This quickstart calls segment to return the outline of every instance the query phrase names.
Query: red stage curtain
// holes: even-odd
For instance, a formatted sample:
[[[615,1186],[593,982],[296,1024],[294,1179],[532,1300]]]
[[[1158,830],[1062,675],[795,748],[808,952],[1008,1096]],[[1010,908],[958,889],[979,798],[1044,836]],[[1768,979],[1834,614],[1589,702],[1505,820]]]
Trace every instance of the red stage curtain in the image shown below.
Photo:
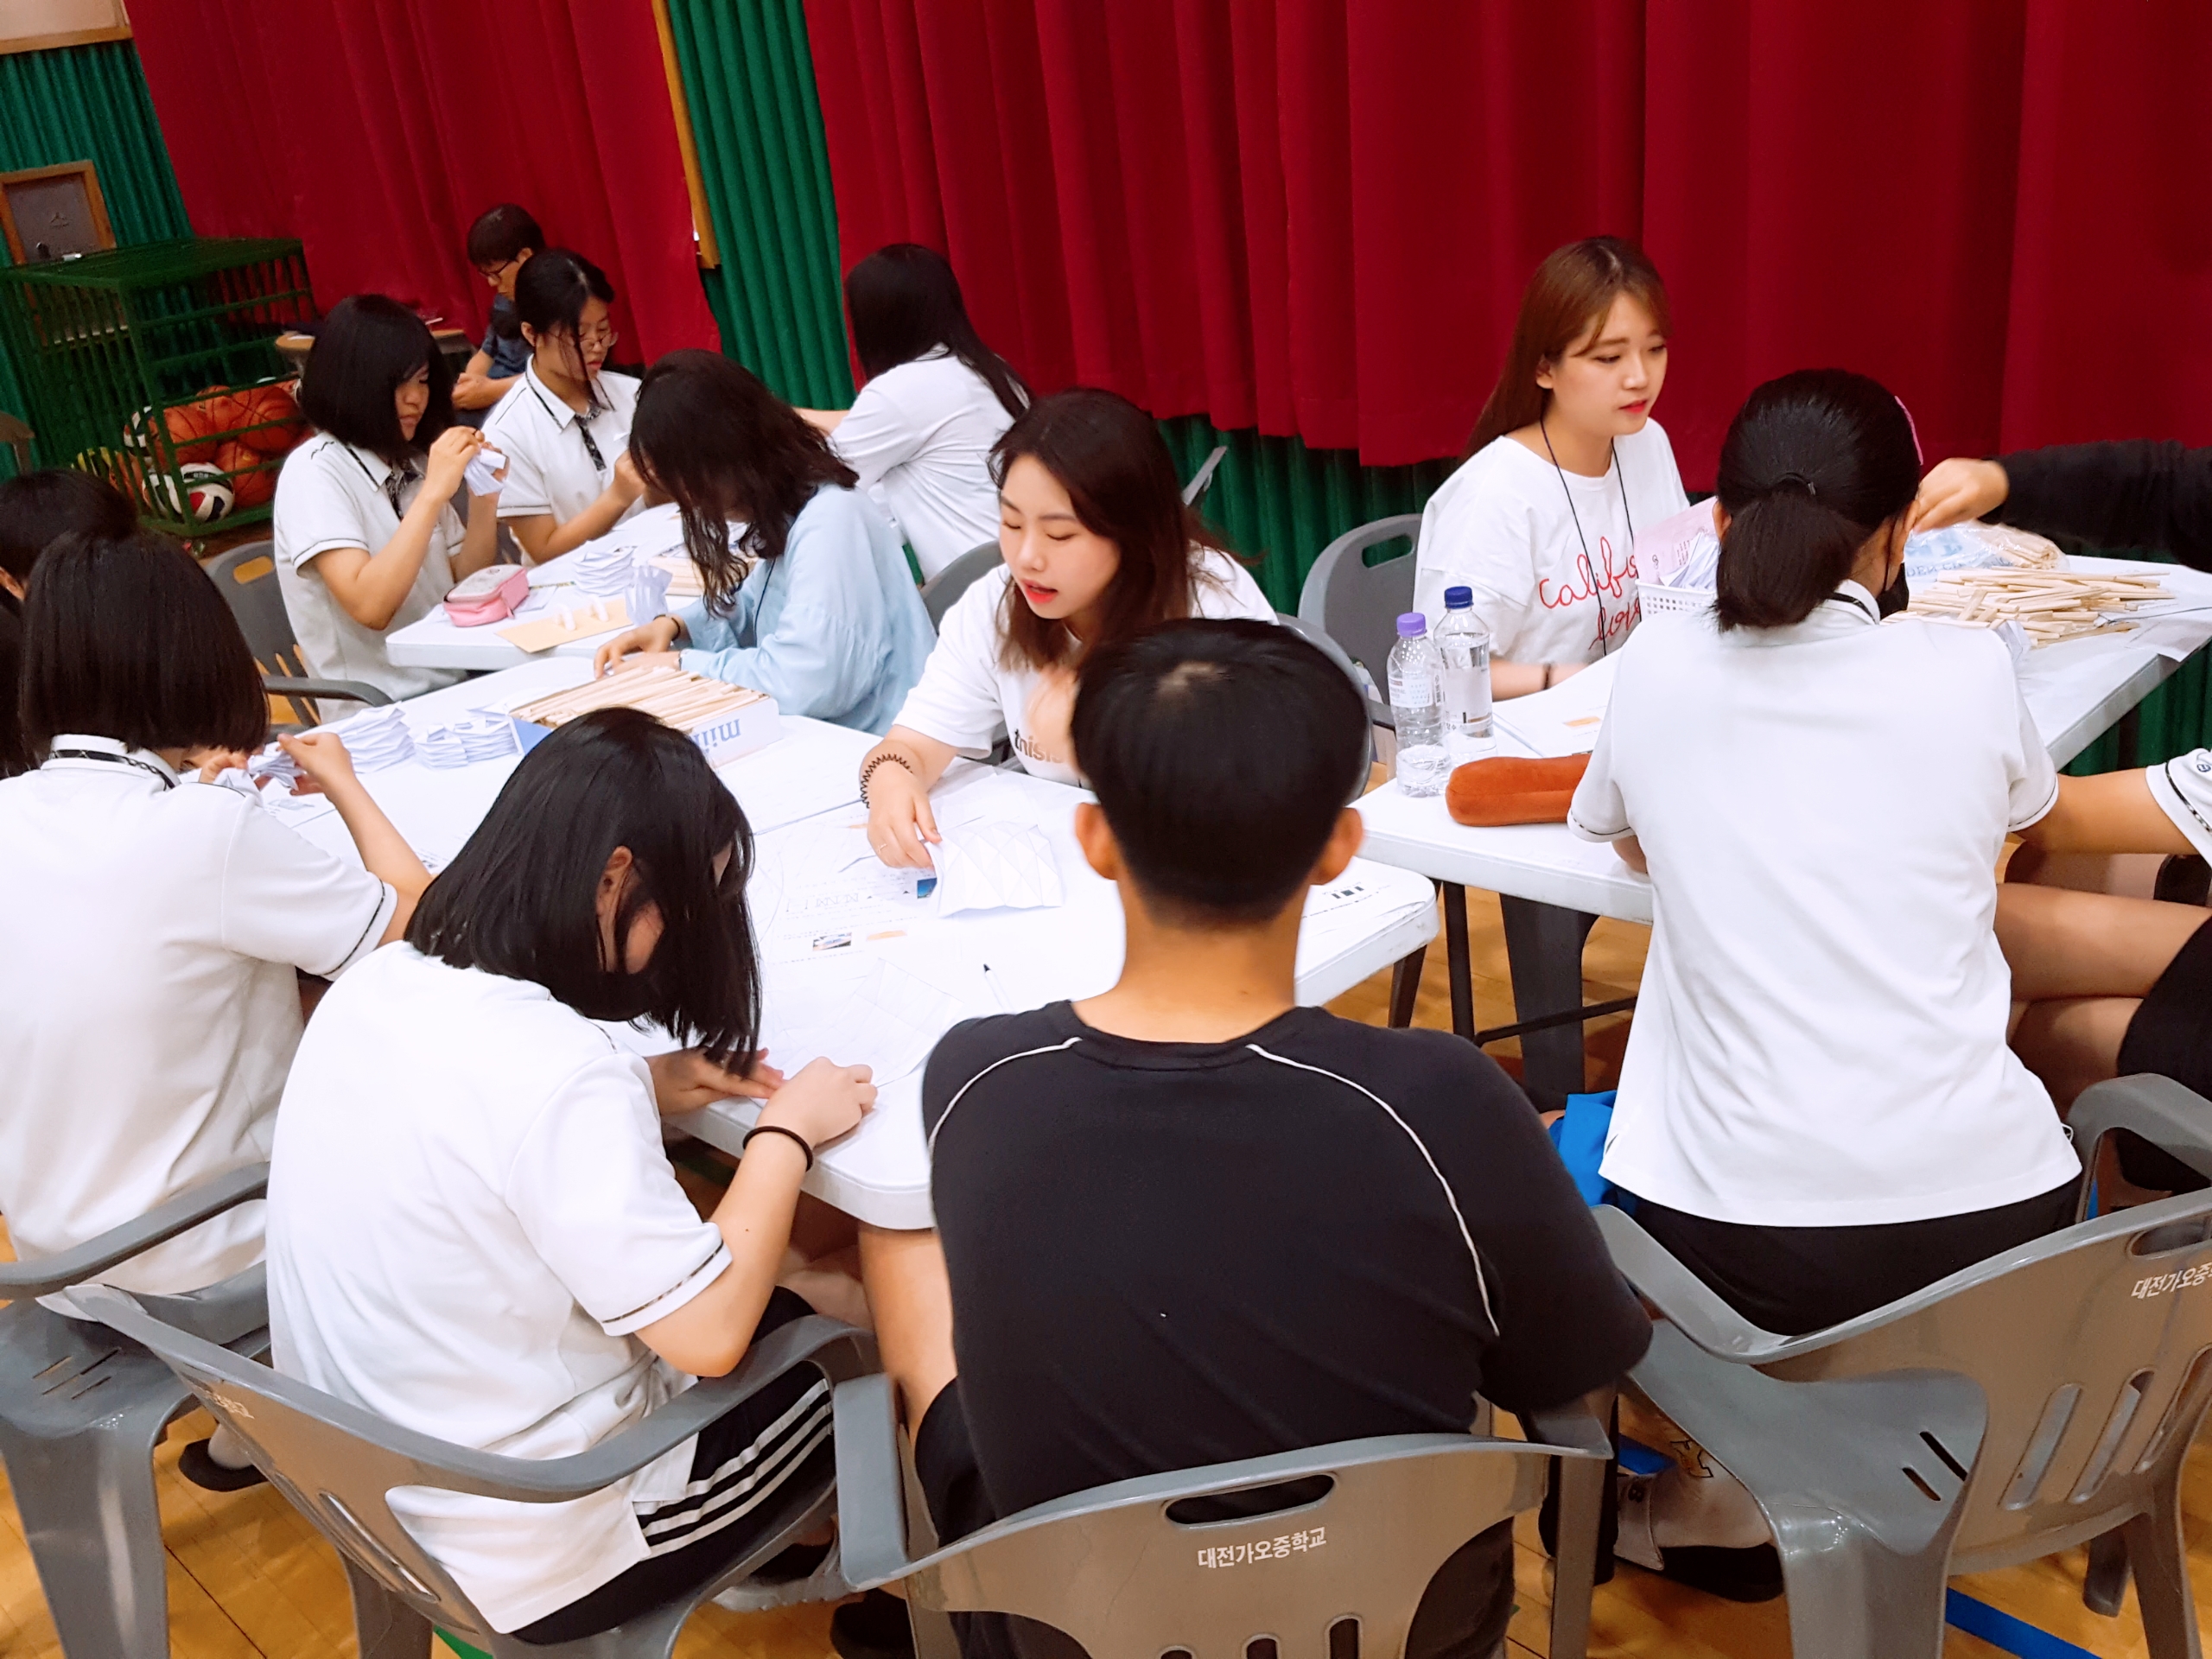
[[[605,267],[618,292],[619,358],[649,359],[674,346],[714,345],[718,336],[696,275],[690,205],[649,0],[137,0],[131,11],[138,47],[188,211],[200,234],[300,236],[321,306],[355,291],[382,291],[474,331],[483,325],[490,296],[465,258],[465,230],[483,207],[510,199],[531,207],[555,245],[571,246]]]
[[[846,264],[896,238],[938,245],[955,261],[981,332],[1043,388],[1079,380],[1116,389],[1161,416],[1205,412],[1219,426],[1301,435],[1314,446],[1357,447],[1370,463],[1410,461],[1458,448],[1485,397],[1528,271],[1551,246],[1592,231],[1637,232],[1643,73],[1640,0],[1517,0],[1510,4],[1440,8],[1413,0],[807,0]]]

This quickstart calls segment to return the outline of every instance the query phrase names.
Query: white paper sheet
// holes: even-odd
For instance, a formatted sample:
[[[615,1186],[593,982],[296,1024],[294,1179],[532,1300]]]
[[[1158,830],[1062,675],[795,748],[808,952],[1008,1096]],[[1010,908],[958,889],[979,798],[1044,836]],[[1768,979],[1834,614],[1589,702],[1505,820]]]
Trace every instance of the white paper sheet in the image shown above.
[[[942,839],[932,853],[938,880],[937,890],[938,914],[947,917],[971,910],[1054,907],[1065,902],[1065,891],[1052,841],[1036,825],[1001,821],[975,822],[942,831]]]
[[[791,967],[771,979],[761,1038],[769,1062],[791,1076],[815,1058],[826,1058],[841,1065],[868,1065],[879,1088],[903,1077],[922,1065],[940,1035],[971,1012],[963,1001],[879,953],[839,955]]]
[[[917,893],[918,880],[929,873],[886,868],[869,849],[864,826],[825,825],[788,837],[779,845],[782,857],[764,863],[753,884],[753,900],[764,955],[777,962],[801,962],[850,950],[880,936],[903,934],[934,918],[936,904]]]
[[[836,757],[825,757],[817,747],[794,742],[778,742],[726,764],[717,771],[739,801],[756,836],[844,806],[856,806],[860,799],[855,768]]]
[[[1493,709],[1494,722],[1529,752],[1539,756],[1557,757],[1590,752],[1594,747],[1615,677],[1616,658],[1608,656],[1549,690],[1497,702]]]

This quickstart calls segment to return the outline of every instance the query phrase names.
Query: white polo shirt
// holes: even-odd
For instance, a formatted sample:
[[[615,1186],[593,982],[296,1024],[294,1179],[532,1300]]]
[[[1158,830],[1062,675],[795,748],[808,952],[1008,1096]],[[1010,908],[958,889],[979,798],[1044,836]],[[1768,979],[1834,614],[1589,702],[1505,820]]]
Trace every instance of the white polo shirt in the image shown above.
[[[517,1457],[554,1458],[588,1449],[689,1384],[630,1333],[682,1307],[730,1265],[721,1236],[686,1200],[667,1162],[647,1066],[537,983],[453,968],[397,943],[349,975],[323,1001],[295,1060],[277,1127],[269,1202],[269,1293],[276,1369],[397,1422],[458,1444]],[[393,1494],[392,1509],[500,1630],[523,1626],[585,1594],[649,1554],[632,1504],[663,1503],[684,1491],[694,1446],[690,1440],[621,1484],[570,1503],[529,1504],[416,1491]]]
[[[2202,855],[2212,858],[2212,750],[2202,748],[2146,768],[2145,776],[2152,798]]]
[[[1416,555],[1414,606],[1436,624],[1444,614],[1444,591],[1453,584],[1471,587],[1475,612],[1490,631],[1496,658],[1517,663],[1586,664],[1620,647],[1640,616],[1634,582],[1633,537],[1682,511],[1688,505],[1665,431],[1656,421],[1648,421],[1641,431],[1617,440],[1613,463],[1599,479],[1564,472],[1508,435],[1498,438],[1459,466],[1424,508]]]
[[[69,734],[39,770],[0,783],[0,863],[9,873],[0,975],[0,1048],[7,1070],[0,1097],[0,1201],[18,1256],[29,1261],[73,1248],[206,1182],[268,1156],[276,1108],[302,1027],[296,969],[334,976],[372,951],[392,916],[393,891],[355,864],[326,854],[232,789],[179,782],[161,758],[105,737]],[[261,1257],[262,1205],[244,1205],[110,1271],[106,1282],[163,1294],[199,1288],[251,1266]]]
[[[1028,710],[1042,677],[1022,658],[1005,662],[1000,619],[1004,603],[1026,603],[1018,594],[1008,600],[1009,570],[1001,563],[972,583],[943,619],[937,644],[893,723],[937,740],[972,758],[987,757],[1001,734],[1007,734],[1024,768],[1033,775],[1071,785],[1081,782],[1067,754],[1042,748],[1027,733]],[[1196,549],[1195,615],[1207,619],[1246,618],[1274,622],[1277,614],[1247,569],[1226,555],[1213,549]]]
[[[500,493],[499,515],[502,519],[551,514],[557,526],[590,507],[613,480],[614,465],[627,448],[640,381],[630,376],[609,372],[595,377],[592,384],[600,411],[587,417],[574,410],[537,377],[533,360],[517,387],[495,405],[483,429],[486,442],[506,456],[507,473]],[[622,516],[638,512],[642,496]]]
[[[1802,625],[1721,633],[1709,613],[1649,620],[1621,658],[1606,718],[1568,820],[1587,839],[1637,836],[1650,865],[1655,926],[1602,1171],[1608,1181],[1691,1216],[1757,1226],[1827,1227],[1901,1223],[1980,1211],[2031,1198],[2075,1178],[2079,1169],[2045,1090],[2005,1046],[2012,979],[1993,932],[1997,864],[2006,835],[2048,813],[2057,795],[2055,771],[2017,687],[2007,650],[1994,634],[1910,620],[1878,626],[1873,598],[1848,582]]]
[[[289,454],[280,472],[273,510],[274,549],[280,588],[310,676],[363,681],[401,699],[459,682],[461,671],[395,665],[385,653],[385,633],[420,620],[441,602],[454,583],[451,558],[461,549],[464,526],[451,506],[442,508],[416,577],[385,631],[372,629],[352,618],[310,565],[321,553],[352,547],[376,556],[391,539],[423,486],[417,467],[392,493],[386,486],[392,471],[380,457],[319,433]]]
[[[1014,419],[986,381],[961,360],[942,349],[886,371],[863,386],[830,442],[892,517],[915,554],[925,579],[999,533],[999,499],[988,464],[990,451]]]

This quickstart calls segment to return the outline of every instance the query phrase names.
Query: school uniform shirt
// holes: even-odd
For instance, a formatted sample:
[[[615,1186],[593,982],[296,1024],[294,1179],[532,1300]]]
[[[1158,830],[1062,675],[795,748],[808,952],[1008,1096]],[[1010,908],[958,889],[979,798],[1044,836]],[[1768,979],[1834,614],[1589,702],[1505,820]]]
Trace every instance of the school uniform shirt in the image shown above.
[[[2202,748],[2146,768],[2145,779],[2154,800],[2202,855],[2212,857],[2212,751]]]
[[[999,533],[999,499],[988,465],[991,448],[1014,419],[983,378],[951,353],[940,350],[887,370],[868,382],[830,439],[832,446],[886,509],[912,548],[925,579]]]
[[[764,691],[776,699],[782,714],[805,715],[881,734],[922,671],[934,638],[896,534],[864,493],[824,484],[791,523],[782,555],[757,562],[738,590],[728,614],[718,617],[701,601],[677,613],[689,642],[680,658],[686,671]]]
[[[1152,1043],[1097,1031],[1062,1003],[956,1026],[932,1052],[922,1084],[934,1212],[950,1274],[959,1403],[990,1510],[1000,1516],[1107,1482],[1372,1435],[1466,1432],[1483,1397],[1511,1411],[1558,1406],[1618,1378],[1643,1356],[1651,1330],[1527,1100],[1490,1058],[1445,1033],[1382,1030],[1301,1007],[1226,1043]],[[1497,1602],[1456,1611],[1499,1634],[1510,1605],[1510,1567],[1485,1576]],[[1510,1561],[1510,1529],[1484,1541],[1491,1561]]]
[[[1416,555],[1414,606],[1435,626],[1444,614],[1446,588],[1457,584],[1471,588],[1474,611],[1490,632],[1494,658],[1516,663],[1587,664],[1619,647],[1639,619],[1632,552],[1635,535],[1684,510],[1688,501],[1665,431],[1655,420],[1640,431],[1616,440],[1613,461],[1603,477],[1591,478],[1564,471],[1509,435],[1497,438],[1459,467],[1424,508]]]
[[[1010,571],[1001,563],[973,582],[944,618],[935,648],[894,723],[940,741],[972,758],[986,758],[1001,734],[1010,737],[1015,753],[1028,773],[1062,783],[1078,784],[1080,778],[1065,753],[1046,751],[1027,731],[1030,705],[1041,681],[1040,673],[1020,658],[1005,661],[1001,620],[1006,603],[1024,603],[1018,594],[1008,599]],[[1195,548],[1194,615],[1210,620],[1243,618],[1274,622],[1277,614],[1251,575],[1240,563],[1216,549]]]
[[[39,769],[0,783],[0,861],[9,871],[5,949],[0,949],[0,1046],[8,1071],[0,1097],[0,1202],[18,1257],[31,1261],[75,1247],[207,1182],[269,1156],[274,1114],[302,1028],[296,969],[334,976],[373,951],[391,918],[396,897],[378,878],[318,849],[238,792],[178,779],[161,757],[98,735],[61,734]],[[104,1281],[157,1294],[195,1290],[248,1268],[261,1258],[262,1205],[245,1204],[110,1270]]]
[[[2000,641],[1989,632],[1907,621],[1879,626],[1873,597],[1850,582],[1795,627],[1721,632],[1710,615],[1658,617],[1640,628],[1623,658],[1594,753],[1570,808],[1570,827],[1590,840],[1637,836],[1650,866],[1655,929],[1602,1169],[1605,1179],[1669,1208],[1715,1221],[1775,1227],[1847,1227],[1926,1220],[1994,1208],[2045,1194],[2079,1171],[2046,1091],[2005,1045],[2012,981],[1993,931],[1997,863],[2007,833],[2037,821],[2056,802],[2056,778]]]
[[[486,443],[505,456],[507,471],[499,498],[499,516],[503,519],[550,514],[558,524],[567,522],[592,505],[613,480],[614,465],[626,449],[640,382],[627,375],[604,372],[591,381],[599,411],[587,416],[574,410],[537,376],[533,362],[523,371],[522,383],[505,395],[487,416],[483,429]],[[624,518],[639,510],[642,497],[624,512]]]
[[[320,433],[287,455],[279,475],[273,511],[274,550],[280,589],[310,677],[361,680],[399,700],[460,682],[463,672],[394,664],[385,654],[385,634],[428,616],[454,585],[452,559],[462,546],[462,522],[449,505],[441,509],[416,578],[385,630],[372,629],[353,619],[311,567],[314,560],[334,549],[358,548],[374,556],[390,542],[423,486],[418,462],[396,476],[383,459]]]
[[[581,1452],[635,1421],[689,1384],[632,1334],[686,1306],[731,1265],[721,1233],[686,1200],[667,1161],[647,1066],[537,983],[450,966],[396,943],[331,990],[300,1046],[278,1122],[269,1197],[269,1288],[274,1359],[278,1370],[398,1423],[462,1446],[525,1459]],[[623,1482],[575,1502],[536,1505],[413,1489],[391,1496],[392,1510],[500,1631],[519,1628],[582,1597],[650,1554],[634,1511],[684,1493],[694,1447],[690,1440]]]

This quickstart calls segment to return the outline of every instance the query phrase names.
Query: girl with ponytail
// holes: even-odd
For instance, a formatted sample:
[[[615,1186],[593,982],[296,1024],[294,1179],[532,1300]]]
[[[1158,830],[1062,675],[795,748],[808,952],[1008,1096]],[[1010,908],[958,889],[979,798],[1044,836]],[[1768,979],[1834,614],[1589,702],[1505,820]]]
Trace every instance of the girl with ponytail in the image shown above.
[[[1612,842],[1653,885],[1655,932],[1602,1168],[1605,1179],[1638,1198],[1637,1220],[1726,1300],[1764,1330],[1798,1334],[1842,1322],[2070,1221],[2077,1166],[2046,1091],[2005,1045],[2012,984],[1993,928],[2005,837],[2051,810],[2056,777],[1994,633],[1905,619],[1881,626],[1877,598],[1898,575],[1919,469],[1910,420],[1891,393],[1863,375],[1814,370],[1759,386],[1733,421],[1720,459],[1719,594],[1711,613],[1648,621],[1621,659],[1609,710],[1569,820],[1585,838]],[[1624,1501],[1621,1548],[1646,1564],[1745,1585],[1763,1570],[1678,1546],[1757,1547],[1765,1532],[1754,1507],[1713,1499],[1721,1484],[1662,1478]]]

